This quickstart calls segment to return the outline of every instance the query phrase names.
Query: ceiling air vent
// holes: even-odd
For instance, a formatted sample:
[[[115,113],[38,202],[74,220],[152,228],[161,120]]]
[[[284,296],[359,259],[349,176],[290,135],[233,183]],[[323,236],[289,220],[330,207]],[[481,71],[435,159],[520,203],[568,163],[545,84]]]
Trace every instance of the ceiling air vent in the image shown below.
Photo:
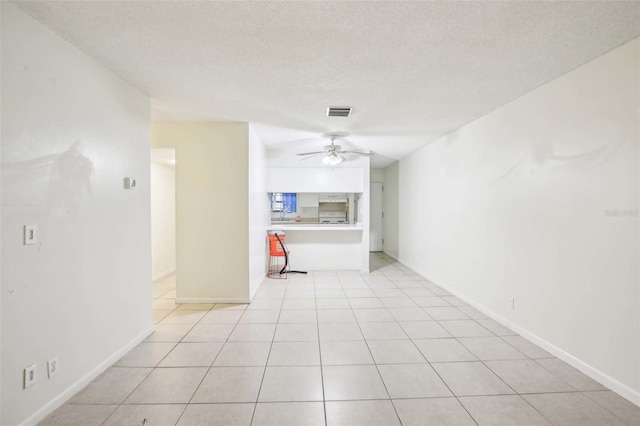
[[[328,108],[327,109],[327,116],[332,117],[349,117],[352,111],[352,107],[330,107]]]

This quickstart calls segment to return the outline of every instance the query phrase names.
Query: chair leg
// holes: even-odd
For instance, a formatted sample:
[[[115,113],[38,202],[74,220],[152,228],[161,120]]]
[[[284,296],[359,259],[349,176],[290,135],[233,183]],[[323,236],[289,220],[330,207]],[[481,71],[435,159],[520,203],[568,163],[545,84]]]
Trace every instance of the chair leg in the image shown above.
[[[287,279],[287,273],[280,274],[280,272],[284,266],[284,256],[276,256],[270,255],[269,263],[269,267],[267,277],[274,279]],[[280,259],[283,260],[281,263]]]

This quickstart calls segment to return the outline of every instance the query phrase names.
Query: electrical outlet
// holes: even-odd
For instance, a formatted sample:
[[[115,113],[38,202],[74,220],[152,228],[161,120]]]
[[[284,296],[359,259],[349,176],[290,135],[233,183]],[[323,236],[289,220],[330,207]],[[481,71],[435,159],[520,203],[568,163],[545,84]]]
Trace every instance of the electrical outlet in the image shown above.
[[[24,369],[24,389],[26,389],[31,386],[35,384],[37,381],[37,364],[32,364],[34,365],[29,366]]]
[[[509,300],[509,305],[511,309],[511,310],[515,310],[515,299],[514,297],[510,297]]]
[[[52,359],[48,361],[47,365],[48,369],[48,377],[51,378],[56,374],[57,374],[59,367],[59,361],[57,356]]]

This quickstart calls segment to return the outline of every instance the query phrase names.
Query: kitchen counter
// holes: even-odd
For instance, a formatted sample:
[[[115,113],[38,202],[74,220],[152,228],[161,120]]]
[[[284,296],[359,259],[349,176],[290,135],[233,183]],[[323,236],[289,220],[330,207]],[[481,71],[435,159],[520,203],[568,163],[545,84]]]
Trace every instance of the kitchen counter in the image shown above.
[[[331,224],[309,223],[304,223],[292,222],[294,223],[273,224],[266,229],[272,231],[282,230],[283,231],[362,231],[363,229],[361,225],[344,224]]]
[[[267,228],[270,232],[279,231],[285,234],[285,243],[290,253],[290,261],[291,269],[308,271],[321,270],[362,270],[363,256],[368,256],[368,244],[366,253],[363,249],[363,242],[364,234],[362,225],[345,224],[293,223],[273,224]]]

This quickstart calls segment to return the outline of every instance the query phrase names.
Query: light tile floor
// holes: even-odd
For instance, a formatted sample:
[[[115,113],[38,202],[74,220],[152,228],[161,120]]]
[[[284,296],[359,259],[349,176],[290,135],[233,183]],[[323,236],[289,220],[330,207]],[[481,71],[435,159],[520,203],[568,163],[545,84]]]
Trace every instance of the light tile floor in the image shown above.
[[[303,275],[290,275],[287,280],[265,280],[251,305],[200,305],[175,303],[175,276],[153,285],[155,332],[40,424],[47,425],[142,425],[145,418],[148,425],[373,425],[378,424],[475,425],[640,425],[640,409],[552,355],[494,321],[382,253],[371,254],[371,274],[364,276],[352,271],[320,271]]]

